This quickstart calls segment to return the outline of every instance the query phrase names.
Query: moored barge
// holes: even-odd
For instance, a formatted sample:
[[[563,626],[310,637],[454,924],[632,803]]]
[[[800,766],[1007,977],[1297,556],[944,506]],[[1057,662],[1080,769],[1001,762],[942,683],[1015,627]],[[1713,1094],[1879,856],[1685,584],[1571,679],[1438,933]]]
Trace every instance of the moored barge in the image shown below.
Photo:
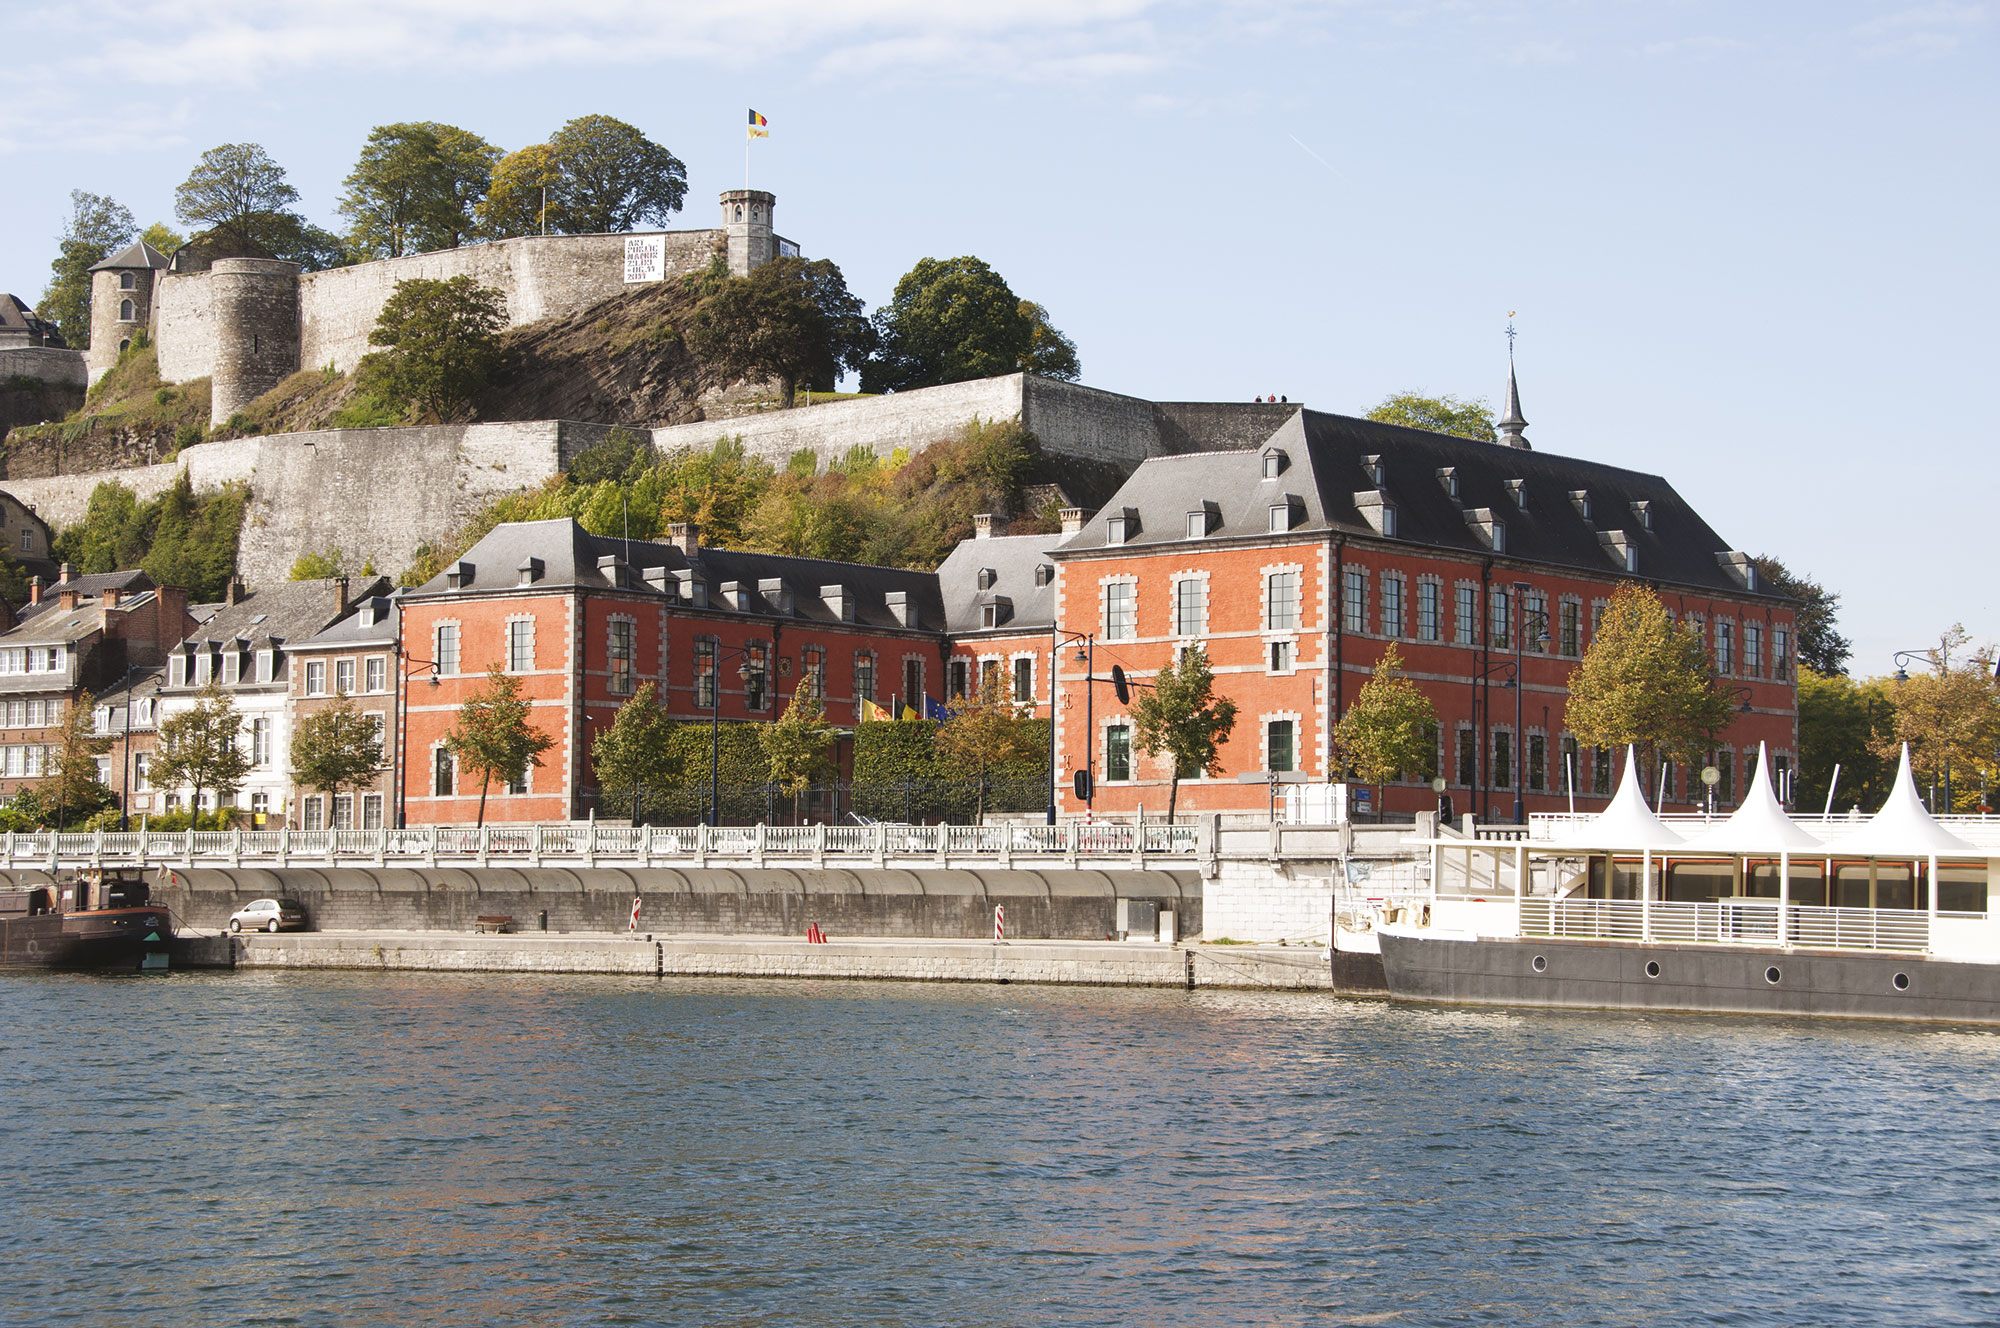
[[[169,909],[152,901],[151,888],[140,871],[82,870],[70,878],[0,885],[0,968],[56,968],[142,971],[166,969],[175,933]]]

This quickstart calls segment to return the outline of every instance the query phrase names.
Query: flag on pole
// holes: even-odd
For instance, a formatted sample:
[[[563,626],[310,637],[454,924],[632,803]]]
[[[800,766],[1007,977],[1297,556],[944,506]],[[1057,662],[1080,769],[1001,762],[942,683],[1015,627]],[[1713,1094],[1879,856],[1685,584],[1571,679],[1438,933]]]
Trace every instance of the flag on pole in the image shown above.
[[[865,722],[888,722],[891,717],[885,709],[871,700],[864,699],[862,703],[863,718]]]
[[[915,709],[906,703],[902,708],[901,717],[902,721],[914,721],[919,719],[920,717]]]
[[[768,119],[753,109],[748,111],[748,123],[747,134],[749,138],[760,138],[769,136]]]

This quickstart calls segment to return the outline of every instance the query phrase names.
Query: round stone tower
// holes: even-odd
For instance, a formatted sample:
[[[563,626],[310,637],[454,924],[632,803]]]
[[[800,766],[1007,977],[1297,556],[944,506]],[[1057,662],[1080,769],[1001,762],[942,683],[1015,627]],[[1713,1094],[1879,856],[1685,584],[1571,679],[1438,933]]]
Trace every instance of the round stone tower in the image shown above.
[[[168,263],[167,257],[143,242],[138,241],[90,268],[90,339],[85,358],[90,382],[94,384],[111,367],[137,334],[151,329],[156,282]]]
[[[214,261],[208,275],[214,318],[215,349],[212,376],[212,424],[222,424],[246,404],[279,383],[299,368],[299,264],[288,261],[252,258],[219,258]]]
[[[773,231],[774,194],[760,190],[738,189],[723,192],[720,196],[723,226],[727,239],[727,253],[730,275],[744,278],[764,263],[777,256],[777,241]]]

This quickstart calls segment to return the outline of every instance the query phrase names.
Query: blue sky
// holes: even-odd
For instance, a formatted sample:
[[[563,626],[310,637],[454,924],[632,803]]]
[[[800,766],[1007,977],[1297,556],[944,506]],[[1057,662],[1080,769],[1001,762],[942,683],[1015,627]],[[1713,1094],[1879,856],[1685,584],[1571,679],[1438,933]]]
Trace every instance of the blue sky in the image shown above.
[[[779,230],[839,265],[872,306],[919,257],[977,253],[1078,343],[1087,384],[1162,399],[1244,399],[1263,391],[1354,414],[1402,387],[1498,399],[1504,389],[1507,312],[1515,313],[1524,408],[1538,448],[1664,473],[1734,547],[1776,554],[1840,592],[1857,672],[1889,672],[1889,652],[1923,645],[1956,620],[1984,641],[2000,635],[1989,557],[1994,428],[1979,403],[1994,384],[2000,85],[1995,7],[1980,3],[1337,3],[1036,0],[1001,6],[930,0],[768,0],[755,6],[627,0],[320,0],[79,0],[0,11],[11,89],[0,111],[0,288],[38,297],[71,187],[113,195],[145,221],[171,218],[172,189],[207,146],[259,141],[288,169],[309,216],[336,228],[339,186],[370,126],[398,120],[447,120],[512,149],[542,139],[573,115],[604,112],[636,123],[689,164],[688,226],[710,225],[717,191],[742,183],[746,106],[770,116],[773,137],[754,146],[754,182],[777,193]]]

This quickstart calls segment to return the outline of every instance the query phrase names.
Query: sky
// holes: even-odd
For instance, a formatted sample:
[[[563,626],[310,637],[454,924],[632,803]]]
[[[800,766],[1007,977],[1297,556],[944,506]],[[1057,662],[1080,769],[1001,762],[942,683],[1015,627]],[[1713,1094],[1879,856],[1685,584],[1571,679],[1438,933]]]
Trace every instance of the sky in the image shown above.
[[[173,189],[209,146],[254,140],[285,166],[310,218],[338,230],[341,184],[372,126],[410,119],[448,121],[510,149],[541,141],[573,116],[601,112],[634,123],[688,164],[687,228],[714,225],[716,193],[744,182],[746,109],[767,115],[772,137],[749,146],[751,183],[776,193],[778,229],[813,257],[832,258],[872,308],[919,258],[979,255],[1078,344],[1085,384],[1154,399],[1245,400],[1263,392],[1354,415],[1402,389],[1503,401],[1511,315],[1528,437],[1539,449],[1664,474],[1732,547],[1774,555],[1838,593],[1856,674],[1880,674],[1957,622],[1981,642],[2000,638],[2000,598],[1989,564],[1994,425],[1964,404],[1993,388],[2000,352],[1995,216],[2000,216],[2000,5],[1982,3],[1447,0],[1175,3],[1170,0],[763,0],[757,6],[672,0],[314,0],[76,0],[0,7],[10,87],[0,106],[0,289],[37,299],[75,187],[115,197],[146,222],[172,220]]]

